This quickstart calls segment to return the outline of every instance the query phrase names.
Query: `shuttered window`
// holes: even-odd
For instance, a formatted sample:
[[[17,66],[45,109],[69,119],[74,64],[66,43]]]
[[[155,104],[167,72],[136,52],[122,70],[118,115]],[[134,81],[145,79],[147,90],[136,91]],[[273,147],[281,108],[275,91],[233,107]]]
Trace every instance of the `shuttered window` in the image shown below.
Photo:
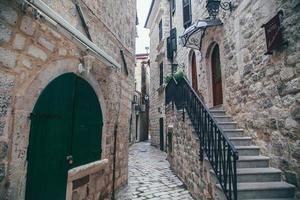
[[[159,25],[159,41],[161,41],[163,36],[162,24],[162,20],[160,20]]]
[[[176,28],[173,28],[170,33],[171,41],[172,50],[175,51],[177,51],[177,33]]]
[[[164,62],[160,63],[159,67],[160,75],[160,85],[164,84],[163,83],[163,63]]]
[[[183,24],[184,28],[188,28],[191,24],[192,20],[191,7],[191,0],[183,0]]]
[[[169,60],[173,60],[174,50],[176,53],[177,49],[177,33],[176,28],[173,28],[170,32],[170,37],[167,38],[167,56]]]

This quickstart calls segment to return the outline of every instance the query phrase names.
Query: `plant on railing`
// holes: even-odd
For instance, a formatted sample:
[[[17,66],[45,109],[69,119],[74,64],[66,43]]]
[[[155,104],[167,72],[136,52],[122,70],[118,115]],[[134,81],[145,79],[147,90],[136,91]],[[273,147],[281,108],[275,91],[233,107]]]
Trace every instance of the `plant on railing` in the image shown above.
[[[186,78],[186,75],[183,70],[180,69],[178,70],[173,74],[170,73],[168,74],[164,77],[164,81],[165,85],[169,85],[167,84],[174,78],[175,80],[179,80],[183,78]]]
[[[228,138],[218,124],[206,106],[188,82],[185,77],[178,79],[172,76],[166,88],[166,105],[171,102],[175,103],[177,109],[182,109],[186,110],[192,122],[194,128],[199,138],[200,144],[200,158],[203,160],[205,153],[213,169],[228,200],[237,200],[237,167],[238,153]]]

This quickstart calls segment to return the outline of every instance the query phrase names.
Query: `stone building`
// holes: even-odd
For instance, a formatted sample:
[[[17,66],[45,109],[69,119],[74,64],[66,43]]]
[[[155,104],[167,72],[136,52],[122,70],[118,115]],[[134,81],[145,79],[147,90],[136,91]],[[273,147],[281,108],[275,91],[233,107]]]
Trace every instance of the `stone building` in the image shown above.
[[[136,54],[135,79],[135,94],[133,102],[134,108],[132,119],[133,125],[130,138],[132,142],[136,142],[148,140],[149,118],[149,95],[150,77],[149,58],[149,54]]]
[[[173,64],[164,66],[163,71],[171,72],[171,65],[184,72],[192,87],[203,99],[206,105],[214,111],[221,112],[225,111],[228,122],[219,122],[219,124],[234,127],[243,132],[243,136],[251,137],[251,145],[258,149],[261,157],[253,157],[258,159],[262,158],[270,160],[268,166],[281,169],[282,179],[296,187],[296,197],[299,198],[300,170],[299,160],[300,128],[299,114],[300,104],[300,78],[299,73],[300,59],[299,36],[300,18],[300,1],[268,1],[232,0],[232,11],[221,9],[217,17],[222,23],[209,27],[205,27],[205,32],[201,34],[197,41],[198,48],[195,49],[184,47],[181,38],[187,30],[201,20],[208,20],[207,1],[189,0],[172,0],[168,2],[153,0],[146,26],[150,29],[151,46],[150,50],[151,68],[155,74],[159,73],[159,64],[155,63],[158,57],[163,57],[165,63]],[[196,189],[193,193],[209,197],[213,193],[211,187],[196,181],[200,179],[208,184],[207,177],[196,172],[192,166],[197,165],[193,157],[186,154],[190,149],[181,145],[199,148],[198,144],[192,141],[198,138],[189,134],[194,131],[175,120],[182,119],[169,110],[166,119],[165,131],[169,125],[177,136],[171,141],[178,154],[174,153],[170,158],[171,166],[181,165],[177,170],[190,190]],[[271,54],[267,54],[267,44],[264,26],[270,20],[280,12],[283,39],[286,43],[279,47]],[[157,111],[164,99],[161,96],[161,102],[155,101],[158,92],[150,91],[156,94],[151,96],[154,100],[152,107],[155,115],[150,115],[150,122],[159,121]],[[165,40],[158,42],[158,31],[161,15],[166,17],[163,33]],[[176,45],[168,59],[167,47],[169,43],[167,38],[173,39]],[[159,138],[159,131],[150,131],[154,138]],[[151,83],[151,88],[157,88],[157,79]],[[180,135],[181,131],[190,135],[185,137]],[[203,163],[199,163],[200,170],[205,168]],[[160,46],[164,49],[163,54],[158,51]],[[153,143],[157,144],[159,140],[155,139]],[[197,152],[191,152],[191,155],[197,155]],[[161,95],[165,95],[162,88]]]
[[[109,199],[113,192],[126,183],[128,174],[128,138],[131,104],[134,93],[135,42],[136,4],[135,0],[122,0],[112,1],[94,0],[80,1],[39,0],[31,1],[15,0],[11,1],[1,0],[0,5],[0,187],[0,199],[18,200],[25,199]]]
[[[166,39],[169,33],[170,20],[169,13],[169,1],[165,0],[159,1],[152,1],[151,7],[144,27],[150,29],[150,83],[150,97],[149,120],[149,133],[151,137],[151,144],[155,146],[159,146],[161,150],[164,150],[165,146],[164,122],[165,117],[164,108],[165,97],[164,94],[164,75],[171,72],[167,58],[166,51]]]

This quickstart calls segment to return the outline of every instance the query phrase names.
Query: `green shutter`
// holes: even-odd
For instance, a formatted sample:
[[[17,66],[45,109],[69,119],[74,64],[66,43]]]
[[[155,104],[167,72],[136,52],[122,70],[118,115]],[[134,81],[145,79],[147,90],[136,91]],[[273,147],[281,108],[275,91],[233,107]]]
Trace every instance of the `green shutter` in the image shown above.
[[[171,37],[168,37],[167,40],[167,57],[169,60],[173,60],[173,51],[171,41]]]

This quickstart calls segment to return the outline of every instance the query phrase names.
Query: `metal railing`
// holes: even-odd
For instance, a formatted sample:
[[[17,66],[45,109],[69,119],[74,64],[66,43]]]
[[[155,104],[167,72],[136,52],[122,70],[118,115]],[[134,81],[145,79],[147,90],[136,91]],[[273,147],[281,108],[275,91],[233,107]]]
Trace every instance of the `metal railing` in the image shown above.
[[[166,106],[170,103],[175,103],[177,109],[182,109],[186,110],[192,122],[194,128],[200,140],[200,158],[203,160],[205,153],[213,169],[228,200],[237,200],[237,168],[238,152],[219,126],[214,118],[199,96],[194,90],[186,79],[182,78],[177,81],[173,78],[166,87]]]

